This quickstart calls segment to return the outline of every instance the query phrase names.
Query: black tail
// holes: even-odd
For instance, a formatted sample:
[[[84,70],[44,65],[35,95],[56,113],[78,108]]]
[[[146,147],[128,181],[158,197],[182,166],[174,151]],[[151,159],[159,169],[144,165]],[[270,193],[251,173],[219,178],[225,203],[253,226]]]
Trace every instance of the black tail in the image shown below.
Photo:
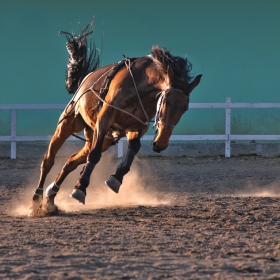
[[[59,34],[65,34],[67,39],[66,48],[69,53],[69,57],[67,65],[68,69],[66,76],[66,87],[67,91],[71,94],[76,92],[85,76],[99,67],[101,51],[97,50],[95,43],[91,39],[88,47],[88,40],[87,36],[93,33],[93,19],[92,22],[83,29],[78,36],[73,35],[67,32],[60,31]]]

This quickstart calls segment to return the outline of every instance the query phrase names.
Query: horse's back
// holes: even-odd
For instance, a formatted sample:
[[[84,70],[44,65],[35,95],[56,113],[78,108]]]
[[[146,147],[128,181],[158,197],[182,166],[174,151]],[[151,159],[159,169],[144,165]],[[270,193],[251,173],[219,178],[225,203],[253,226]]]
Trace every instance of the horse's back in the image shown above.
[[[107,72],[118,63],[114,63],[103,67],[87,75],[82,82],[80,87],[79,90],[78,95],[79,95],[84,92],[90,88],[95,84],[96,84],[96,89],[99,90],[107,76],[106,73]]]

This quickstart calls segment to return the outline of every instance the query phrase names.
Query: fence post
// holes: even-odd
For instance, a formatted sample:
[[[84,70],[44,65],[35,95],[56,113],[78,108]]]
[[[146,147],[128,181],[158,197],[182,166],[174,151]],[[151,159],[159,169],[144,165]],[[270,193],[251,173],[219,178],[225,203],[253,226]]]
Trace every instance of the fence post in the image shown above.
[[[231,155],[230,139],[231,129],[231,109],[230,105],[231,101],[231,98],[226,98],[226,107],[225,124],[225,131],[227,138],[227,140],[225,142],[225,157],[230,157]]]
[[[16,138],[15,140],[16,134],[16,110],[11,110],[11,141],[12,139],[11,144],[11,159],[16,159]]]

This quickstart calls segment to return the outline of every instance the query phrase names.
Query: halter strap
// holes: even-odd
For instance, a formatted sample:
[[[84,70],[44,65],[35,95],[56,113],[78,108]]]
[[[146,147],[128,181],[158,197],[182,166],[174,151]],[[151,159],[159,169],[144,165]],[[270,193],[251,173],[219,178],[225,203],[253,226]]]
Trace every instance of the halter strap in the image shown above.
[[[173,128],[176,126],[174,125],[173,125],[163,122],[160,120],[156,123],[160,124],[164,124],[162,125],[168,126]]]
[[[160,95],[160,96],[157,103],[157,109],[155,117],[155,121],[153,126],[156,127],[156,132],[158,124],[162,124],[166,126],[168,126],[173,128],[176,126],[163,122],[160,118],[162,107],[165,101],[165,96],[167,91],[171,89],[173,87],[166,86],[164,90],[159,93]]]

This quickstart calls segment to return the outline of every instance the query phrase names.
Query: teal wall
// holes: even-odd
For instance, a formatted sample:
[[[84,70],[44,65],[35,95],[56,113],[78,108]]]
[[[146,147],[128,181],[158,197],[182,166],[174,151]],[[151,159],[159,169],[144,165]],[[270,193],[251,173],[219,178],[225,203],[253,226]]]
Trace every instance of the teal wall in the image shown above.
[[[88,0],[0,0],[0,26],[1,30],[0,65],[0,104],[31,103],[67,103],[71,96],[66,91],[64,81],[68,56],[65,47],[65,37],[57,35],[59,30],[77,32],[95,16],[95,37],[97,46],[101,47],[102,35],[104,31],[102,62],[102,66],[122,59],[122,54],[129,56],[140,56],[148,54],[152,45],[164,46],[176,55],[187,56],[193,64],[193,74],[204,74],[201,83],[191,95],[191,102],[224,102],[226,97],[231,97],[233,102],[280,102],[280,0],[153,0],[117,0],[104,0],[100,1]],[[241,109],[233,111],[232,133],[240,134],[280,134],[280,109]],[[215,134],[224,132],[224,109],[190,109],[184,116],[175,130],[174,134]],[[60,110],[43,112],[19,111],[18,135],[52,134],[55,129]],[[2,110],[0,114],[0,135],[9,135],[9,113]]]

